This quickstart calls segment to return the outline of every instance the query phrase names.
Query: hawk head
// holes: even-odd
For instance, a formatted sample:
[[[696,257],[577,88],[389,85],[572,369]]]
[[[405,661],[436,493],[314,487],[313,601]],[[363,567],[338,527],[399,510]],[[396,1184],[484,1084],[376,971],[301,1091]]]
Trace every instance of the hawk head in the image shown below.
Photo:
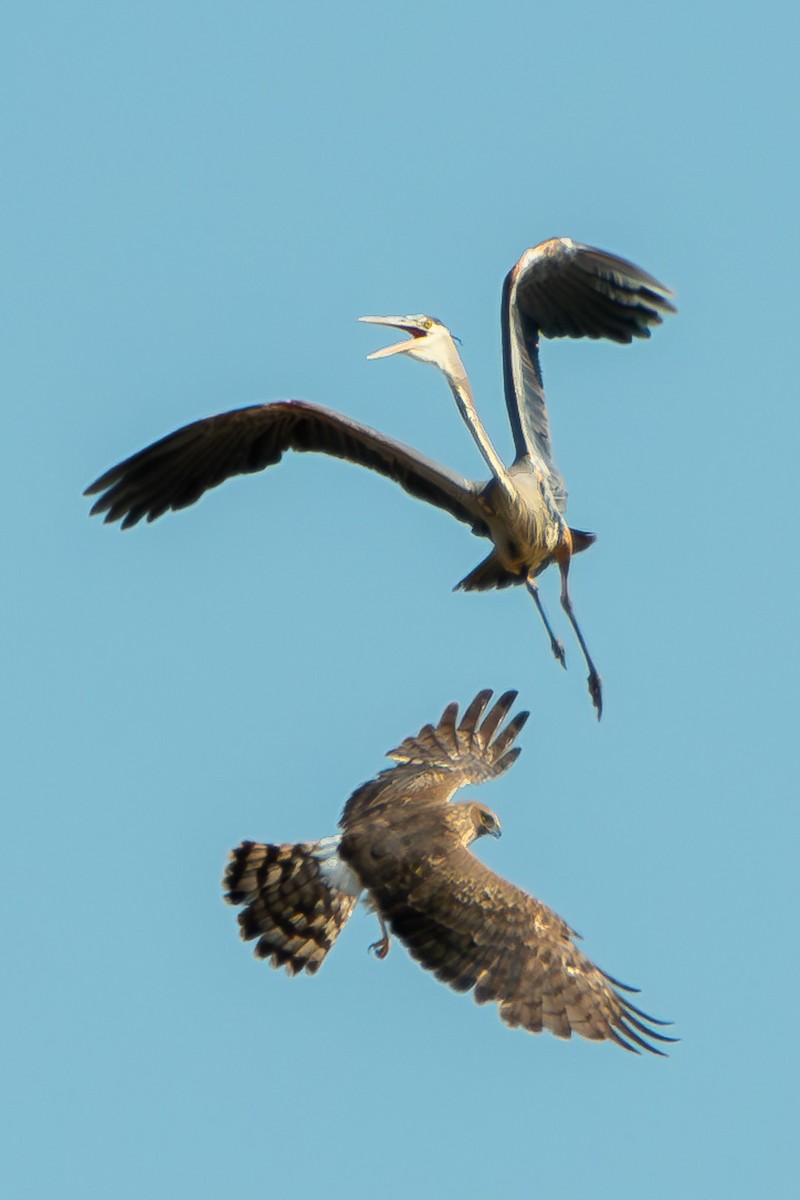
[[[477,802],[466,802],[452,805],[447,811],[448,822],[459,837],[463,845],[467,846],[478,838],[488,834],[498,839],[502,833],[501,825],[498,817],[489,807]]]

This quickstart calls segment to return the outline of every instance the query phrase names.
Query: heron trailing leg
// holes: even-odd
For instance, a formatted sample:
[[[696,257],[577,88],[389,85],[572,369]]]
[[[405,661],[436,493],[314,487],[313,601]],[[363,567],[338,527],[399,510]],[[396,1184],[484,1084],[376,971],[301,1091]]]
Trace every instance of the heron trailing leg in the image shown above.
[[[565,670],[566,668],[566,658],[563,643],[555,636],[540,597],[538,587],[532,575],[526,579],[526,587],[535,603],[550,640],[552,652]]]
[[[561,589],[561,604],[573,628],[589,671],[588,680],[589,692],[599,720],[602,715],[602,681],[590,655],[585,641],[575,616],[568,587],[569,557],[565,557],[559,563],[562,584]]]
[[[389,951],[391,940],[389,932],[383,920],[380,915],[376,913],[377,918],[380,926],[382,936],[380,940],[370,945],[369,950],[374,953],[377,958],[381,960],[385,958]]]

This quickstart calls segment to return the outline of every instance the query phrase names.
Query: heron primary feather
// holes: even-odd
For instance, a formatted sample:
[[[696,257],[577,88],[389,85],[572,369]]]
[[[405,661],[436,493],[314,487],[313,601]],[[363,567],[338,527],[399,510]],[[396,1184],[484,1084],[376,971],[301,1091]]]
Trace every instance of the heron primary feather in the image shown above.
[[[467,374],[449,329],[428,315],[360,318],[410,334],[410,338],[372,353],[371,359],[401,355],[437,366],[444,373],[459,410],[492,474],[488,482],[471,481],[403,444],[340,413],[315,404],[294,400],[249,406],[190,423],[112,467],[86,489],[86,495],[98,495],[91,511],[127,528],[195,503],[206,491],[237,475],[260,471],[279,462],[285,451],[322,453],[358,464],[388,477],[412,495],[446,511],[494,544],[490,554],[456,586],[469,591],[523,584],[536,604],[557,660],[565,665],[565,648],[555,634],[540,599],[537,578],[550,564],[557,564],[561,578],[561,602],[587,664],[589,689],[598,717],[602,714],[602,683],[575,615],[568,585],[570,558],[593,543],[594,534],[572,528],[564,517],[568,492],[555,463],[538,354],[539,336],[604,338],[621,343],[648,336],[664,315],[675,311],[669,290],[635,264],[565,238],[553,238],[525,252],[506,279],[501,306],[505,396],[515,445],[515,460],[507,467],[494,447],[478,415]]]

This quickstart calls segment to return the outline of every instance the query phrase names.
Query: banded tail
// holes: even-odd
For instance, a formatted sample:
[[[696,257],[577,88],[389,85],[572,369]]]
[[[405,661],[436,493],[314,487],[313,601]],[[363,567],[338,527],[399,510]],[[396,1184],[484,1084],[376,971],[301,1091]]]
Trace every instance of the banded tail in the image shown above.
[[[275,845],[244,841],[231,852],[223,880],[226,902],[244,906],[238,916],[242,940],[258,939],[253,951],[258,958],[268,959],[274,968],[284,967],[291,976],[303,970],[312,975],[316,972],[355,908],[361,888],[354,874],[338,857],[339,836],[315,842]]]

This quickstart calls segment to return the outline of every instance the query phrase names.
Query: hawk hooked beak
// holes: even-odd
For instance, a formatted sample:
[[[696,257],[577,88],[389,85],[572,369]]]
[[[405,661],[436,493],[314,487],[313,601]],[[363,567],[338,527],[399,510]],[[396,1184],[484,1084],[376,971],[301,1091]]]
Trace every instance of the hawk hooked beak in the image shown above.
[[[491,810],[487,808],[480,808],[479,813],[480,827],[479,834],[487,834],[497,839],[502,836],[502,829],[500,821],[496,814]]]

